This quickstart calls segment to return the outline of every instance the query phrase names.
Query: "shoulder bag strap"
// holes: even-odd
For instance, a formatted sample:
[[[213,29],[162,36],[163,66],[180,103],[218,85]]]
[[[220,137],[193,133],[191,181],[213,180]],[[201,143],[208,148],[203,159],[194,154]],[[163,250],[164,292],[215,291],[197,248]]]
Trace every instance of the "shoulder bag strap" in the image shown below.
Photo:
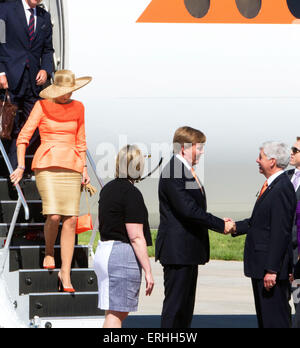
[[[89,204],[87,191],[85,187],[84,188],[85,196],[88,209],[88,214],[90,214],[90,205]]]

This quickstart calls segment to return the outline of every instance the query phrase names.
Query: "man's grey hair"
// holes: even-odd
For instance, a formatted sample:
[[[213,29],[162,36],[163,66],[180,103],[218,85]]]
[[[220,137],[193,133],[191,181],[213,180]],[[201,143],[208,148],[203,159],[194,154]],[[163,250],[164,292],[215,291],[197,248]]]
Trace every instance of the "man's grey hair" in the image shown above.
[[[268,159],[276,159],[277,167],[284,169],[289,165],[290,159],[290,149],[288,145],[284,143],[280,142],[269,141],[269,142],[264,142],[261,148],[264,152]]]

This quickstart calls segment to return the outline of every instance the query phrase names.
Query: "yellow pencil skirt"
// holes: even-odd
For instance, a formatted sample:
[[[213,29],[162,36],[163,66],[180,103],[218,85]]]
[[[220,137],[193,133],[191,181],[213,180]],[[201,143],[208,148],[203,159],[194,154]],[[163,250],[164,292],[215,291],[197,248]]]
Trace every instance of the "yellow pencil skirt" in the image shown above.
[[[48,168],[44,169],[35,170],[36,185],[42,200],[43,215],[50,215],[54,214],[68,216],[78,216],[80,207],[81,183],[81,177],[82,179],[81,173],[63,168]]]

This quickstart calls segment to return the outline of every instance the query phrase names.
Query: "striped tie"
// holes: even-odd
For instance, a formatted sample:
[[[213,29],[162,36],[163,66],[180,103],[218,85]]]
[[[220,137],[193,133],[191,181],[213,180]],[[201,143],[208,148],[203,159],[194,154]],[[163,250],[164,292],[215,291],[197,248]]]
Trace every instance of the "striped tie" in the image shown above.
[[[29,33],[30,47],[32,43],[32,41],[34,38],[35,19],[34,16],[34,9],[29,9],[29,10],[31,13],[29,21],[28,29]]]

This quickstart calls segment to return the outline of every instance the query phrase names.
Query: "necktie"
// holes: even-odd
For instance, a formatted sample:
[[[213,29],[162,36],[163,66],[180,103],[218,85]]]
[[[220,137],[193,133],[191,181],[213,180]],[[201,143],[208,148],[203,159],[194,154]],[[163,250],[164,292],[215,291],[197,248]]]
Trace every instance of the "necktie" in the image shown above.
[[[191,168],[191,172],[198,185],[201,190],[202,193],[204,194],[203,188],[198,177],[197,176],[195,171],[194,168]]]
[[[268,184],[267,180],[266,180],[262,188],[258,197],[258,199],[261,197],[266,190],[268,186]]]
[[[31,13],[29,21],[28,30],[29,34],[30,46],[34,37],[35,20],[34,15],[34,9],[29,9],[29,10]]]
[[[295,177],[292,183],[293,183],[295,190],[296,192],[300,181],[300,171],[296,171],[298,172],[295,172]]]

